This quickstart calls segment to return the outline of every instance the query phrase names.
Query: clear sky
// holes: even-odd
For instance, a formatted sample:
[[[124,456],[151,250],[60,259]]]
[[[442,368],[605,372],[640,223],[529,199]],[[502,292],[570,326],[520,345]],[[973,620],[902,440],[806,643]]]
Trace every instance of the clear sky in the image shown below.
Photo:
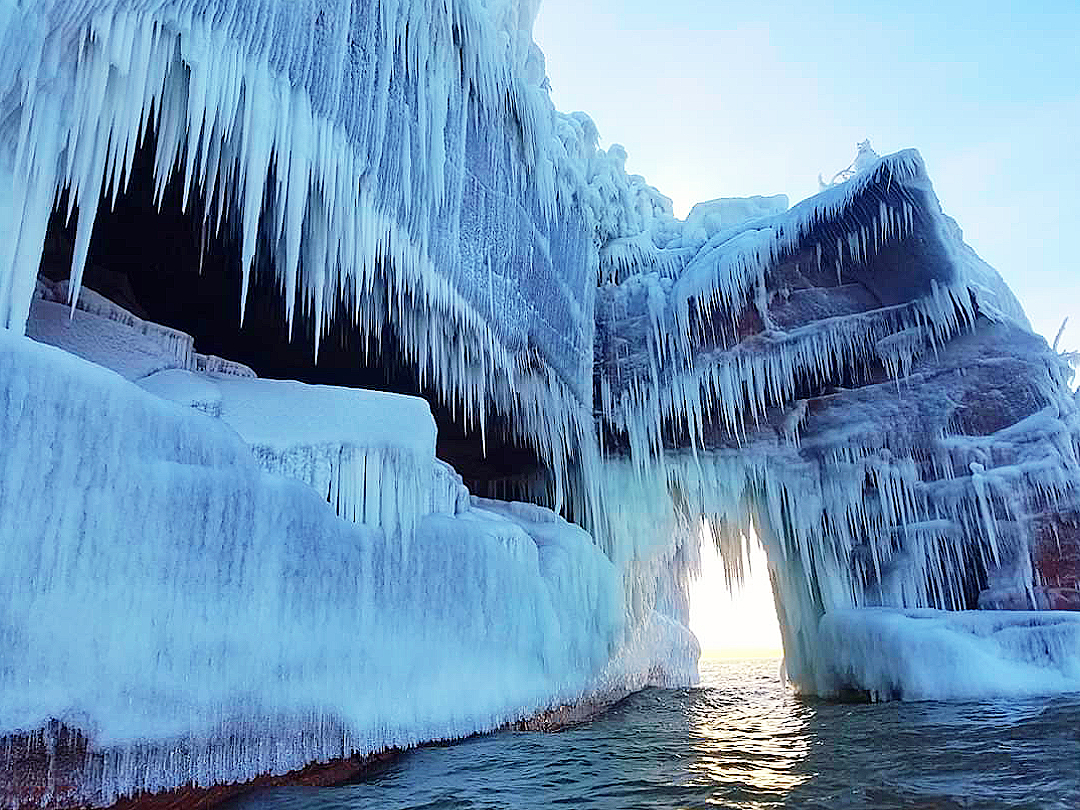
[[[1080,231],[1080,2],[913,0],[902,2],[808,2],[728,3],[711,0],[542,0],[533,36],[546,55],[553,100],[561,111],[585,110],[598,125],[604,147],[620,142],[629,151],[628,171],[641,174],[673,200],[676,214],[683,217],[693,203],[722,196],[787,193],[793,203],[816,192],[819,172],[828,179],[853,160],[856,142],[869,138],[880,155],[914,146],[921,151],[945,211],[958,220],[969,243],[1003,275],[1026,309],[1035,330],[1052,340],[1064,316],[1071,317],[1062,348],[1080,348],[1080,261],[1072,245]],[[775,643],[775,622],[763,563],[755,564],[745,595],[733,601],[724,596],[719,564],[711,550],[704,560],[705,575],[692,593],[692,624],[706,648],[745,648],[757,637]]]
[[[628,171],[641,174],[674,201],[676,215],[684,215],[692,203],[722,196],[787,193],[793,203],[816,192],[818,172],[827,178],[852,162],[856,143],[868,137],[880,155],[914,146],[922,153],[944,210],[958,220],[969,243],[1003,275],[1023,303],[1036,330],[1052,338],[1064,316],[1073,316],[1062,343],[1080,349],[1080,261],[1071,247],[1080,224],[1080,2],[968,2],[961,0],[808,3],[784,1],[730,4],[713,0],[542,0],[533,36],[546,55],[553,100],[561,111],[583,110],[597,122],[604,146],[619,142],[629,151]]]

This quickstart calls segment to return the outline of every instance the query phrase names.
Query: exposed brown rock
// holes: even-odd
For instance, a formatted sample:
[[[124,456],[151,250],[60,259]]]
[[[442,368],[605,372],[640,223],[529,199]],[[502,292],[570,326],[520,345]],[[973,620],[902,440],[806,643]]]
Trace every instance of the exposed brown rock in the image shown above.
[[[364,757],[357,756],[336,760],[323,764],[316,763],[284,775],[277,776],[265,775],[243,784],[221,785],[209,788],[186,787],[151,795],[145,795],[122,800],[113,805],[109,810],[205,810],[250,791],[260,788],[287,786],[300,786],[321,787],[345,784],[380,768],[402,753],[397,748]]]
[[[79,781],[82,774],[91,767],[95,756],[85,734],[55,722],[47,728],[32,734],[13,735],[0,739],[0,806],[14,806],[24,810],[38,810],[42,808],[78,808],[95,806],[79,798]],[[255,789],[290,785],[311,786],[339,785],[354,780],[383,766],[401,753],[397,748],[365,756],[354,756],[325,763],[315,763],[283,775],[265,774],[245,783],[201,787],[189,785],[166,791],[123,799],[111,805],[111,810],[204,810]]]
[[[81,774],[91,765],[94,755],[84,734],[55,722],[37,733],[0,737],[0,807],[14,806],[22,810],[72,810],[99,806],[79,799],[78,783]],[[378,771],[404,752],[400,749],[390,749],[375,754],[338,759],[325,763],[315,763],[282,775],[265,774],[247,782],[203,787],[188,785],[157,793],[125,798],[109,806],[107,810],[207,810],[256,789],[287,786],[325,787],[346,784]],[[589,721],[606,711],[630,693],[619,692],[546,710],[507,726],[502,730],[554,732]]]
[[[1054,610],[1080,610],[1080,514],[1053,512],[1042,516],[1035,523],[1036,537],[1032,551],[1033,565],[1039,579],[1043,584],[1036,595],[1046,602],[1039,606]]]
[[[543,711],[510,725],[510,730],[527,731],[555,732],[588,722],[602,714],[629,695],[629,692],[620,692],[594,698],[575,704],[568,704]]]

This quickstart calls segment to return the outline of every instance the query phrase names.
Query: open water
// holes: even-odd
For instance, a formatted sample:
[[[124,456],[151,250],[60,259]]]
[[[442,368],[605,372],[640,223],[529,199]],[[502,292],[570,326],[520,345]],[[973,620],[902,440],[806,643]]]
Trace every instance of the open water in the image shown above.
[[[552,808],[617,810],[639,808],[850,808],[942,810],[957,808],[1080,809],[1080,695],[1055,698],[964,703],[892,703],[855,706],[796,698],[778,679],[778,661],[701,661],[701,686],[687,690],[651,689],[630,697],[596,721],[555,734],[506,732],[409,752],[361,783],[337,788],[281,788],[256,793],[235,803],[229,810],[400,810],[467,808],[472,810]]]

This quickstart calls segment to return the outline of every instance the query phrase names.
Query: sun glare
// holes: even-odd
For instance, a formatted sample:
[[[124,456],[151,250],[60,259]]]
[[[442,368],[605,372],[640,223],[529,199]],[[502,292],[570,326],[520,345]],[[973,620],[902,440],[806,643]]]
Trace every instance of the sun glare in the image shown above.
[[[755,536],[751,537],[748,571],[741,587],[735,586],[734,593],[729,593],[725,584],[722,561],[709,533],[702,531],[701,574],[690,586],[690,627],[700,641],[703,658],[738,658],[781,657],[782,649],[780,635],[764,550]]]

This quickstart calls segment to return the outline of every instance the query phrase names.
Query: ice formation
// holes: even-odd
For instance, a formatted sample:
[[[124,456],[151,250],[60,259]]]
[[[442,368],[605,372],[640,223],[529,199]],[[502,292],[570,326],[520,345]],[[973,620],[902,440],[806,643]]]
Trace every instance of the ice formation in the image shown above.
[[[1068,363],[1031,333],[1018,302],[942,212],[916,151],[880,157],[864,143],[854,164],[814,197],[790,208],[784,196],[703,202],[680,222],[663,194],[625,171],[626,151],[600,142],[588,116],[556,114],[545,89],[543,58],[530,38],[536,0],[298,0],[0,0],[0,277],[0,538],[10,553],[0,573],[0,778],[0,802],[106,803],[136,791],[235,781],[346,755],[481,731],[556,705],[693,679],[698,647],[685,625],[703,518],[737,581],[751,522],[767,551],[790,676],[798,689],[828,695],[853,688],[880,697],[949,697],[1071,688],[1077,677],[1075,621],[1039,610],[1080,608],[1080,418]],[[336,327],[350,331],[358,368],[392,351],[467,433],[531,447],[540,471],[470,495],[457,471],[436,457],[436,425],[427,402],[399,394],[261,378],[237,361],[201,353],[192,335],[140,316],[83,285],[95,222],[131,190],[139,150],[149,150],[153,203],[164,206],[172,187],[196,221],[201,251],[224,233],[236,243],[240,283],[234,310],[204,317],[247,319],[260,281],[281,296],[276,318],[317,357]],[[20,762],[57,759],[56,723],[87,736],[70,779],[17,784]],[[38,275],[53,212],[73,223],[70,267],[63,282]],[[946,661],[970,651],[1002,677],[956,679],[917,665],[927,649]],[[1010,609],[972,618],[969,609]]]
[[[243,781],[267,771],[281,773],[315,761],[487,730],[552,705],[645,685],[648,672],[662,669],[675,638],[690,668],[697,651],[685,628],[626,627],[623,590],[613,565],[582,530],[540,506],[446,500],[461,491],[433,457],[431,418],[422,400],[412,400],[382,458],[428,456],[426,491],[414,468],[386,464],[370,479],[373,451],[367,453],[369,491],[405,499],[440,494],[441,502],[414,521],[386,518],[402,504],[384,499],[378,520],[342,520],[327,506],[325,494],[293,479],[296,467],[274,467],[228,425],[229,403],[218,418],[142,390],[110,371],[49,346],[3,331],[0,376],[5,451],[0,514],[20,516],[16,535],[6,529],[1,726],[7,734],[50,728],[54,720],[91,737],[92,753],[56,792],[36,799],[105,805],[132,791]],[[326,391],[297,391],[296,384],[214,376],[206,384],[284,387],[281,399],[248,393],[246,431],[273,399],[297,401]],[[1,768],[0,793],[6,803],[18,799],[18,772]],[[342,390],[364,411],[389,394]],[[168,384],[170,395],[197,390],[189,379]],[[316,458],[325,446],[315,438],[309,446]],[[150,377],[146,387],[162,392],[163,382]],[[9,739],[4,756],[20,751]]]
[[[843,610],[825,614],[821,623],[821,640],[827,665],[819,691],[834,695],[854,686],[872,693],[874,698],[976,700],[990,695],[1016,697],[1080,691],[1080,612],[1055,612],[893,610],[868,608]]]

